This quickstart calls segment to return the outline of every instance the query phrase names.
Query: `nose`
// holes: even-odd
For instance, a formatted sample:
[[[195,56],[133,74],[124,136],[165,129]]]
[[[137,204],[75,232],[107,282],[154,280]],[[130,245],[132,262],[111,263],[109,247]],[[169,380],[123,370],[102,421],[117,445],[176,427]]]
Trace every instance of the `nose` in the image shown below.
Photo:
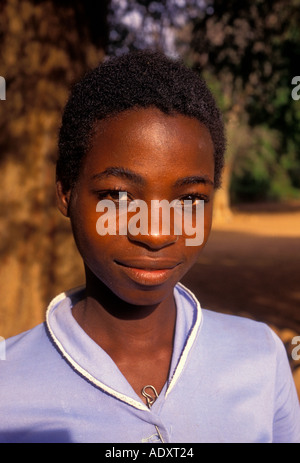
[[[134,220],[132,224],[129,219],[128,228],[128,239],[131,241],[137,242],[146,246],[154,250],[157,250],[175,243],[178,239],[178,235],[175,234],[175,228],[167,221],[167,225],[163,219],[163,214],[161,210],[158,214],[155,214],[147,204],[140,201],[139,203],[140,211],[138,215],[138,220]],[[139,222],[139,227],[135,226]]]
[[[178,235],[170,235],[172,234],[165,235],[161,233],[157,233],[139,234],[135,235],[128,233],[128,239],[131,241],[139,243],[144,245],[151,249],[156,250],[158,250],[165,247],[170,245],[176,243],[178,239]]]

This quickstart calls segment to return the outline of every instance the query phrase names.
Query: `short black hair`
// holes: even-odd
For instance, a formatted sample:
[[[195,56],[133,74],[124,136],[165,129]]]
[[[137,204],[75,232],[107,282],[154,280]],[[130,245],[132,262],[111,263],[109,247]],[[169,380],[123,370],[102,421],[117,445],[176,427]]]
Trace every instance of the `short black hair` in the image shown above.
[[[214,146],[215,170],[214,182],[215,188],[219,188],[221,181],[221,174],[224,162],[225,142],[224,127],[221,114],[213,96],[204,80],[194,71],[186,66],[179,60],[167,57],[161,52],[150,50],[132,52],[105,60],[97,67],[86,74],[81,81],[74,86],[64,111],[59,136],[59,155],[56,167],[56,178],[61,181],[64,191],[67,191],[74,186],[79,175],[82,160],[89,148],[96,122],[132,108],[144,108],[155,107],[167,114],[180,114],[197,119],[207,127],[211,135]]]

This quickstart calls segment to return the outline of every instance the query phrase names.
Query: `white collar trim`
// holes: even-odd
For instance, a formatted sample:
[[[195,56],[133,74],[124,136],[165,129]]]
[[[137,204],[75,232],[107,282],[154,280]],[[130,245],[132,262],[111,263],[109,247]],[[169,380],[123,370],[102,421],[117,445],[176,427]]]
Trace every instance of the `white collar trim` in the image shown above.
[[[50,303],[46,312],[46,325],[53,341],[59,350],[76,371],[78,372],[90,382],[114,397],[140,410],[149,411],[149,409],[145,404],[118,392],[100,381],[83,368],[67,353],[62,344],[55,334],[51,327],[50,318],[51,313],[60,302],[84,288],[83,286],[58,294]],[[165,398],[167,397],[175,385],[184,368],[188,356],[196,337],[202,321],[202,313],[200,304],[194,294],[190,290],[180,283],[176,283],[193,301],[196,307],[196,319],[188,338],[174,373],[166,391]]]

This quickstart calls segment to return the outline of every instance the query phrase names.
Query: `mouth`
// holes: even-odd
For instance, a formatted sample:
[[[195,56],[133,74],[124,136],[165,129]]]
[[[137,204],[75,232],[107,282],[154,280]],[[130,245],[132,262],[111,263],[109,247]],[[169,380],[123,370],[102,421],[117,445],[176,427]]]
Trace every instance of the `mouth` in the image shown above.
[[[175,270],[181,263],[169,260],[148,259],[144,258],[145,259],[137,259],[124,262],[116,261],[114,262],[119,265],[128,277],[135,282],[146,286],[150,286],[159,285],[165,283],[171,276],[176,270]]]

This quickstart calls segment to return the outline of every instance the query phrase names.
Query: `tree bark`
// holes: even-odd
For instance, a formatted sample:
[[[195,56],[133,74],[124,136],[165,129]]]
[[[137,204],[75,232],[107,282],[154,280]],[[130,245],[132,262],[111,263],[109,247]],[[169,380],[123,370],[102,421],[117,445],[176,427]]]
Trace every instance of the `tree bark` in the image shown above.
[[[94,38],[90,36],[89,27],[82,17],[78,18],[79,1],[69,2],[22,0],[9,0],[1,4],[1,36],[0,54],[2,67],[0,74],[7,80],[6,100],[0,102],[0,158],[1,166],[0,215],[0,253],[1,257],[0,276],[0,336],[7,337],[28,329],[43,321],[47,304],[59,292],[78,283],[81,277],[81,265],[72,240],[69,223],[57,212],[55,198],[55,161],[57,153],[57,137],[62,112],[70,87],[88,68],[96,65],[102,60],[104,53],[102,47],[94,45]],[[77,26],[81,19],[81,28]]]

